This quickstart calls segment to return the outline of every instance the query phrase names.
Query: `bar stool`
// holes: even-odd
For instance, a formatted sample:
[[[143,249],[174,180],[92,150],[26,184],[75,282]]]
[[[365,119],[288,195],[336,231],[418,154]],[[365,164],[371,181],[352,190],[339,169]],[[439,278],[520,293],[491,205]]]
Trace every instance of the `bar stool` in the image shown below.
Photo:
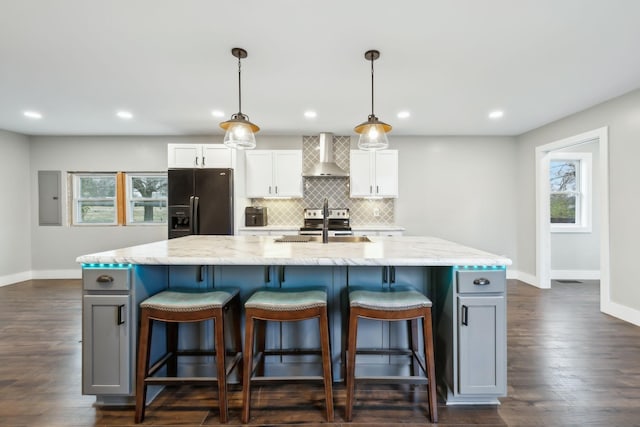
[[[220,416],[220,423],[226,423],[228,418],[227,391],[227,377],[241,359],[240,304],[238,288],[218,288],[205,290],[168,290],[155,294],[140,303],[140,323],[137,365],[135,423],[144,421],[147,385],[161,385],[194,384],[202,385],[217,384]],[[215,350],[199,350],[181,351],[177,350],[178,336],[178,322],[197,322],[205,320],[214,320],[214,334]],[[177,358],[181,356],[199,356],[202,355],[215,355],[217,372],[217,377],[177,377]],[[166,322],[167,340],[167,352],[149,368],[152,343],[152,321]],[[225,312],[230,308],[234,311],[231,327],[234,340],[233,358],[227,367],[225,333]],[[152,377],[163,365],[167,365],[167,377]]]
[[[327,307],[327,293],[325,288],[308,288],[272,289],[258,290],[244,304],[246,316],[243,385],[243,402],[242,423],[248,423],[250,415],[251,393],[251,383],[255,381],[294,381],[296,377],[276,377],[254,376],[254,338],[256,342],[256,366],[264,366],[264,356],[292,354],[321,354],[323,376],[305,376],[297,379],[304,381],[322,381],[324,385],[327,422],[332,422],[334,417],[332,386],[331,361]],[[320,349],[299,350],[289,349],[265,349],[265,321],[285,322],[306,320],[313,318],[319,318]],[[264,374],[261,367],[259,374]]]
[[[398,286],[387,289],[373,289],[354,286],[349,288],[349,319],[346,369],[347,397],[345,411],[345,419],[351,422],[356,381],[361,382],[428,384],[428,405],[431,422],[437,423],[437,399],[436,395],[433,338],[431,315],[432,302],[424,295],[411,287],[403,286]],[[409,349],[391,349],[387,350],[373,349],[357,349],[357,341],[358,321],[360,317],[370,319],[388,321],[395,321],[406,320],[410,328],[409,339]],[[356,361],[356,354],[372,354],[403,355],[411,355],[412,369],[412,375],[402,377],[394,376],[383,376],[371,377],[355,375]],[[418,346],[418,319],[422,319],[425,361],[419,353]],[[421,368],[426,377],[419,375]]]

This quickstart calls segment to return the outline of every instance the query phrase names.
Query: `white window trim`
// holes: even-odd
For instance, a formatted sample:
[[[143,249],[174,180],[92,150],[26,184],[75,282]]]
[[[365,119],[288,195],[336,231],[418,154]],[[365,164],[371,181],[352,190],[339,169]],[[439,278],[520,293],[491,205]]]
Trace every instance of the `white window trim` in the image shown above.
[[[592,201],[593,197],[592,174],[592,154],[580,152],[551,152],[548,156],[547,172],[549,169],[551,160],[576,160],[580,161],[580,166],[578,183],[580,195],[580,206],[576,207],[577,211],[576,213],[579,218],[578,224],[562,224],[550,223],[550,231],[553,233],[592,233]],[[547,173],[547,186],[550,177]]]
[[[79,194],[80,178],[85,177],[99,177],[97,176],[113,177],[116,187],[116,193],[117,191],[117,174],[114,172],[96,172],[98,173],[85,172],[81,173],[77,172],[71,172],[72,180],[72,221],[71,225],[83,227],[92,226],[113,226],[118,225],[117,210],[117,196],[114,196],[113,200],[114,208],[114,222],[102,222],[98,223],[82,222],[80,218],[80,212],[78,208],[78,202],[82,200],[92,200],[78,197]],[[105,197],[105,199],[94,199],[97,200],[112,200]]]
[[[142,176],[154,176],[167,177],[167,172],[127,172],[125,175],[126,197],[125,203],[126,207],[126,226],[157,226],[166,227],[168,219],[167,217],[164,222],[134,222],[133,219],[132,203],[133,195],[133,189],[132,178]],[[168,208],[168,196],[167,198],[167,210]],[[161,199],[152,199],[156,201]]]

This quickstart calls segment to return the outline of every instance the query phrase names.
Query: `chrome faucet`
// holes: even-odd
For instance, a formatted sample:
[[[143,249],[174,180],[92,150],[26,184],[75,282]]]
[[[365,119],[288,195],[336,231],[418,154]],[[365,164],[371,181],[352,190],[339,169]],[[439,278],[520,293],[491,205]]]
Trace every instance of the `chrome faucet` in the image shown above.
[[[326,198],[324,199],[323,208],[323,221],[322,238],[322,242],[324,243],[328,243],[328,230],[329,216],[328,199]]]

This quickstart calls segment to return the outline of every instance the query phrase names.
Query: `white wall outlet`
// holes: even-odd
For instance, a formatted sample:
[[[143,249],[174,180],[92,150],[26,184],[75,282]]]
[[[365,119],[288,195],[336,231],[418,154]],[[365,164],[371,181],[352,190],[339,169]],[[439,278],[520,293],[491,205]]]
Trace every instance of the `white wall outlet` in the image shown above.
[[[373,211],[373,216],[375,217],[379,217],[380,215],[380,213],[379,208],[374,208]]]

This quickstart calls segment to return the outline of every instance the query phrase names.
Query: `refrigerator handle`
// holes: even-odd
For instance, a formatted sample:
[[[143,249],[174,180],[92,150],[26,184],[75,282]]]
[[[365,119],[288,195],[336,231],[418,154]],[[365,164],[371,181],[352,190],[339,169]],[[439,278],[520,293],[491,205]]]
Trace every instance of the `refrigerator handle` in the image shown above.
[[[195,222],[194,211],[194,204],[195,198],[194,196],[190,196],[189,201],[189,232],[190,234],[194,234],[194,226]]]
[[[195,195],[194,200],[194,205],[193,212],[194,216],[193,225],[194,234],[198,235],[199,234],[199,197]]]

